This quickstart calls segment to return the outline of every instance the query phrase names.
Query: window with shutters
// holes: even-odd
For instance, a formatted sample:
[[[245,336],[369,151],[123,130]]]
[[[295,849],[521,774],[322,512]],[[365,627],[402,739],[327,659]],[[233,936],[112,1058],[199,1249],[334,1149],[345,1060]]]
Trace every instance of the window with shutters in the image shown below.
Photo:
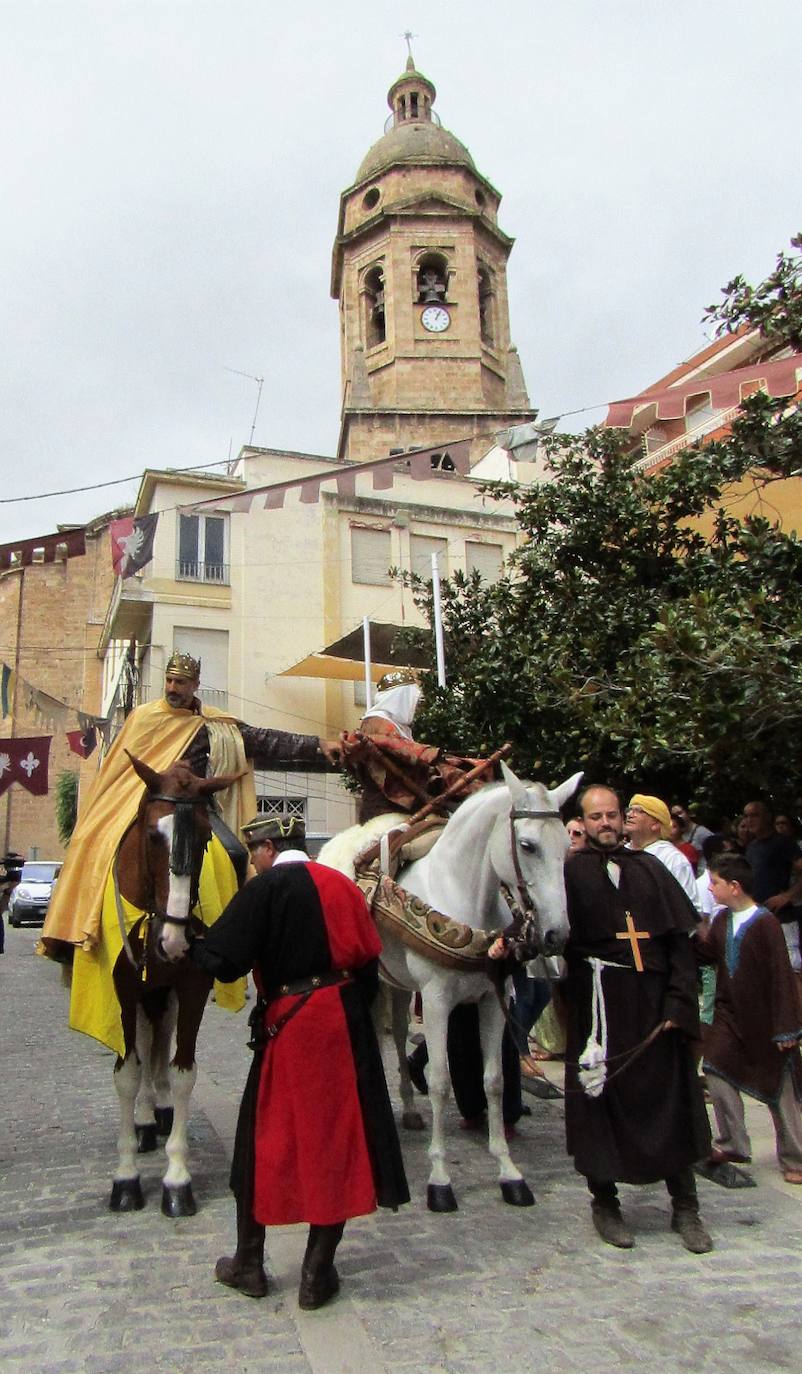
[[[447,555],[448,551],[448,543],[446,539],[412,534],[410,538],[410,563],[412,573],[427,581],[432,581],[432,554],[439,554],[439,572],[442,578],[448,575]]]
[[[228,669],[229,637],[227,631],[204,628],[173,626],[173,651],[190,654],[201,662],[200,685],[198,695],[203,702],[222,710],[228,710]]]
[[[351,527],[351,538],[352,582],[373,585],[391,585],[392,580],[388,571],[392,561],[390,530],[380,530]]]
[[[195,515],[179,514],[176,576],[178,580],[187,580],[225,584],[229,584],[229,567],[227,559],[228,532],[227,517],[223,515]]]
[[[466,541],[466,568],[469,573],[476,571],[486,582],[496,582],[501,575],[503,563],[503,546],[496,544],[487,544],[470,541]]]

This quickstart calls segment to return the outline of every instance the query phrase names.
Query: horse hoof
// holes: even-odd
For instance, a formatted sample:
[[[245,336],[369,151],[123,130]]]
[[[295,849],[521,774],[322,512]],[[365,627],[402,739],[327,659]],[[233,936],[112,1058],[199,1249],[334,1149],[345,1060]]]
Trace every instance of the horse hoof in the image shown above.
[[[453,1212],[458,1210],[458,1205],[451,1185],[429,1184],[427,1188],[427,1205],[429,1210],[440,1213]]]
[[[155,1122],[142,1125],[136,1125],[137,1153],[148,1153],[157,1150],[157,1127]]]
[[[162,1193],[161,1211],[165,1215],[172,1218],[176,1218],[196,1215],[197,1207],[193,1195],[191,1182],[179,1185],[169,1185],[163,1184]]]
[[[143,1209],[145,1204],[140,1181],[138,1177],[137,1179],[114,1180],[108,1207],[114,1212],[129,1212]]]
[[[424,1122],[420,1113],[415,1110],[403,1111],[402,1118],[402,1127],[407,1130],[416,1131],[422,1131],[424,1128]]]
[[[525,1179],[502,1181],[500,1185],[504,1202],[513,1206],[523,1207],[535,1205],[535,1198]]]
[[[159,1137],[165,1137],[169,1136],[172,1130],[173,1124],[174,1112],[172,1107],[157,1107],[154,1110],[156,1130]]]

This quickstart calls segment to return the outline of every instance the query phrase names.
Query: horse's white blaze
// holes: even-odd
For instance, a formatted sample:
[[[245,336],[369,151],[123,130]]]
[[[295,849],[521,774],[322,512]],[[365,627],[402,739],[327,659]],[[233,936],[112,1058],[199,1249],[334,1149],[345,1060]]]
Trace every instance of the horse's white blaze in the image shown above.
[[[169,885],[167,905],[167,915],[183,919],[190,915],[191,875],[176,875],[171,870],[169,876]],[[162,947],[166,956],[171,959],[179,959],[186,954],[188,946],[183,927],[168,922],[163,926]],[[171,813],[159,819],[156,827],[164,838],[170,853],[172,845],[174,817]]]

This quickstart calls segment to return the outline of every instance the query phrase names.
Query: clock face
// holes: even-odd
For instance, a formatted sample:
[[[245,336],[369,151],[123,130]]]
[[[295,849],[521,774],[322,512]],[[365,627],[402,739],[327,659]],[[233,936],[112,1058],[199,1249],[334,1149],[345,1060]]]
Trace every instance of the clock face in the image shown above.
[[[450,325],[450,315],[447,309],[440,305],[429,305],[421,313],[421,323],[428,332],[444,332]]]

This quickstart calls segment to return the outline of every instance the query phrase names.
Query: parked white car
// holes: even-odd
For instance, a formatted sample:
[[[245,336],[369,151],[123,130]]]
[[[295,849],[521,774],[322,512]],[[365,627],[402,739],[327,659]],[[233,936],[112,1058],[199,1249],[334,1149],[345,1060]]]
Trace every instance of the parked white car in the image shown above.
[[[14,927],[19,927],[25,924],[34,925],[42,925],[54,886],[62,867],[61,861],[40,861],[26,861],[23,865],[19,883],[14,889],[9,900],[8,913],[9,924]]]

